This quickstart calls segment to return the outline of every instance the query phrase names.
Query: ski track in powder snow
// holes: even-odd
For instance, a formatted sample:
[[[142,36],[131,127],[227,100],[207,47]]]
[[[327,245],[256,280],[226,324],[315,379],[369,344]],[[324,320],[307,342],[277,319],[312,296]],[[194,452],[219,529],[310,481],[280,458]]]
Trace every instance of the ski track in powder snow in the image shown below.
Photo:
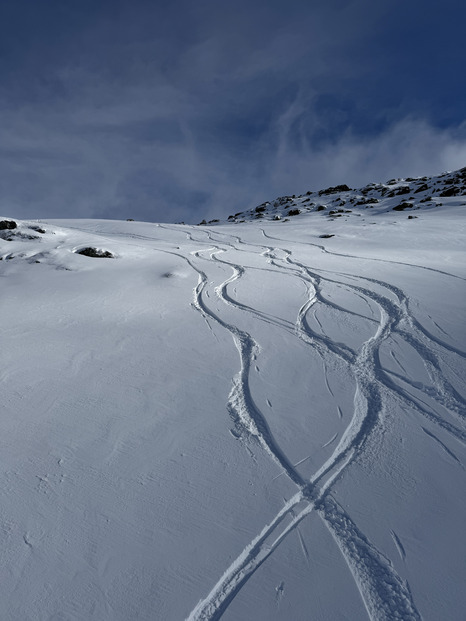
[[[188,262],[199,275],[199,282],[194,293],[194,307],[230,333],[240,354],[241,369],[234,379],[228,405],[237,438],[253,437],[281,467],[298,489],[297,494],[251,542],[233,562],[207,596],[199,602],[188,617],[189,621],[214,621],[220,619],[242,587],[287,536],[311,511],[316,510],[335,540],[351,572],[365,605],[369,618],[379,620],[421,618],[413,601],[408,584],[399,577],[391,561],[376,549],[331,495],[331,486],[355,458],[365,450],[368,440],[383,424],[384,401],[389,396],[413,409],[464,443],[466,436],[458,424],[464,418],[465,402],[444,376],[436,352],[444,348],[463,356],[462,352],[433,337],[413,316],[409,308],[409,300],[401,290],[385,282],[367,278],[319,272],[293,258],[293,252],[284,248],[265,247],[203,229],[191,241],[202,244],[202,248],[193,252]],[[286,322],[244,304],[229,295],[228,287],[242,278],[247,271],[253,269],[228,260],[228,251],[254,253],[267,259],[263,270],[274,269],[302,282],[308,291],[308,299],[298,311],[293,334],[319,353],[325,365],[335,359],[347,367],[354,379],[355,391],[353,416],[331,456],[309,480],[305,481],[282,451],[271,432],[264,414],[253,401],[249,381],[250,369],[260,347],[251,335],[223,319],[208,306],[206,292],[209,281],[206,272],[213,261],[230,268],[232,274],[214,287],[216,297],[228,306],[287,331],[291,328]],[[321,292],[324,283],[338,283],[379,309],[379,317],[374,334],[355,352],[348,347],[312,330],[306,316],[317,301],[325,307],[338,309],[353,315],[358,314],[329,301]],[[380,364],[380,345],[395,333],[413,347],[421,358],[435,388],[433,399],[449,409],[454,422],[445,420],[427,404],[396,382]],[[392,535],[404,559],[403,547],[397,535]],[[371,288],[371,283],[387,293],[382,295]],[[442,444],[443,448],[455,459],[455,455]],[[280,530],[286,517],[289,523]],[[202,233],[207,239],[198,239]]]
[[[201,315],[213,337],[218,340],[217,331],[229,333],[239,358],[239,368],[233,379],[226,406],[232,423],[231,434],[249,450],[248,443],[257,444],[280,469],[278,476],[285,476],[295,485],[295,493],[230,563],[211,589],[190,612],[186,621],[219,621],[243,587],[291,533],[296,533],[306,564],[312,563],[312,553],[299,526],[312,512],[321,520],[336,544],[372,621],[421,620],[408,583],[399,576],[391,559],[374,545],[334,496],[334,485],[359,456],[373,457],[371,441],[385,432],[384,417],[387,403],[392,402],[415,413],[426,441],[437,447],[454,466],[464,469],[463,463],[451,448],[431,430],[437,428],[443,435],[465,445],[466,401],[443,372],[443,354],[465,359],[466,352],[431,333],[413,314],[409,298],[402,289],[382,280],[343,271],[324,270],[307,265],[296,250],[298,242],[273,237],[262,231],[265,242],[277,242],[279,246],[251,243],[238,236],[204,228],[157,225],[162,229],[186,235],[191,251],[157,248],[157,252],[178,257],[198,276],[192,294],[191,307]],[[267,420],[272,403],[268,398],[263,411],[255,401],[250,380],[251,370],[259,377],[261,343],[252,330],[258,322],[272,326],[317,354],[322,362],[326,391],[334,397],[328,369],[341,368],[351,377],[354,389],[352,412],[343,414],[338,405],[338,419],[345,427],[320,446],[332,451],[310,477],[303,477],[298,468],[309,456],[295,463],[286,455]],[[262,273],[280,274],[305,292],[304,302],[295,310],[295,322],[251,306],[240,299],[241,281],[250,274],[259,279]],[[363,319],[371,328],[371,335],[356,348],[335,340],[326,333],[315,312],[317,306],[323,312],[338,312],[352,318]],[[420,359],[430,382],[429,387],[404,373],[385,368],[381,360],[381,347],[394,337],[408,346]],[[348,265],[362,260],[406,266],[461,280],[458,276],[423,266],[380,259],[370,259],[330,251],[325,246],[309,243],[324,253],[345,258]],[[368,315],[347,307],[328,296],[329,286],[337,286],[360,300]],[[394,529],[389,532],[402,563],[406,562],[407,546]],[[286,580],[276,586],[275,603],[277,608],[286,597]],[[130,235],[135,244],[157,238],[141,235]],[[390,350],[390,356],[399,369],[405,369],[398,355]],[[235,322],[235,317],[247,318],[248,331]],[[294,250],[283,247],[282,243],[294,245]]]

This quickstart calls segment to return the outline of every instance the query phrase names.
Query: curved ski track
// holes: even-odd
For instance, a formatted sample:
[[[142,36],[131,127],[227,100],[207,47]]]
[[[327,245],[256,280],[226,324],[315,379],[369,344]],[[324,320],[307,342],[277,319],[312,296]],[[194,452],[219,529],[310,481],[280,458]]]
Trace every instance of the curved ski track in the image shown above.
[[[338,545],[352,573],[370,618],[376,620],[399,618],[420,619],[408,586],[397,574],[391,562],[372,545],[330,494],[332,484],[346,467],[364,448],[370,435],[381,426],[384,398],[390,393],[463,441],[465,437],[459,428],[445,421],[392,380],[380,365],[379,352],[380,344],[394,332],[404,337],[423,359],[436,389],[435,398],[464,416],[464,401],[443,376],[433,345],[441,348],[444,344],[434,340],[410,314],[407,299],[403,292],[386,283],[361,278],[359,285],[313,272],[309,267],[293,259],[291,251],[283,248],[263,247],[246,244],[239,238],[219,237],[209,230],[201,230],[207,240],[194,239],[188,232],[189,239],[204,246],[186,259],[200,277],[195,289],[193,305],[205,318],[209,318],[231,333],[240,355],[241,370],[234,379],[227,406],[235,425],[235,435],[240,438],[253,436],[281,466],[284,472],[298,487],[298,492],[229,567],[208,595],[198,603],[189,616],[189,621],[219,620],[241,588],[291,531],[314,509],[322,518]],[[224,259],[229,250],[259,253],[276,269],[302,281],[308,292],[308,300],[298,311],[294,334],[319,352],[325,364],[331,364],[335,358],[350,369],[355,381],[354,413],[351,421],[331,456],[309,481],[305,481],[281,450],[271,432],[264,415],[253,401],[249,385],[249,370],[260,348],[251,335],[224,320],[208,306],[204,294],[208,285],[208,276],[198,263],[215,261],[231,268],[231,275],[214,288],[217,299],[230,306],[289,331],[290,327],[286,322],[237,301],[228,293],[228,286],[241,278],[248,268]],[[342,284],[367,301],[371,301],[379,307],[380,317],[375,334],[362,345],[357,354],[349,348],[311,330],[305,317],[316,301],[345,312],[349,311],[324,298],[321,288],[324,281]],[[381,296],[367,286],[371,281],[392,295]],[[277,249],[284,256],[277,258]],[[287,525],[281,528],[286,517]]]
[[[188,616],[187,621],[218,621],[245,583],[307,515],[315,511],[323,521],[341,551],[372,621],[388,621],[393,619],[420,620],[421,616],[414,603],[409,586],[396,572],[391,561],[378,551],[332,496],[332,486],[352,461],[370,448],[368,440],[375,434],[383,433],[385,403],[390,398],[418,413],[462,443],[466,441],[464,426],[466,402],[443,374],[441,362],[442,351],[466,359],[466,353],[440,340],[427,331],[411,312],[408,299],[402,290],[386,282],[343,272],[317,271],[295,259],[290,249],[247,243],[239,237],[204,228],[158,225],[162,228],[184,233],[190,242],[200,246],[188,255],[170,250],[157,250],[181,258],[198,274],[198,282],[193,292],[192,307],[201,314],[212,331],[212,323],[229,332],[239,353],[241,369],[233,379],[227,407],[234,426],[232,432],[240,441],[254,440],[274,459],[297,488],[296,493],[229,566],[207,596],[200,601]],[[355,388],[353,415],[332,454],[309,480],[304,479],[293,464],[282,451],[267,422],[266,416],[254,402],[249,383],[250,370],[260,351],[260,346],[252,335],[222,318],[220,310],[211,308],[212,302],[218,302],[286,331],[295,338],[299,338],[320,355],[324,367],[344,367],[352,374]],[[227,290],[249,270],[263,270],[277,272],[300,281],[307,292],[307,300],[298,310],[295,324],[249,306],[233,298]],[[392,335],[396,335],[416,351],[422,360],[433,386],[428,397],[448,412],[449,420],[444,419],[430,404],[415,393],[416,383],[408,377],[384,369],[380,360],[380,346]],[[317,301],[322,306],[360,317],[374,324],[374,333],[355,352],[349,347],[311,329],[307,316]],[[324,296],[323,289],[327,283],[339,285],[365,301],[371,313],[370,318],[338,305]],[[260,255],[266,264],[260,268],[234,263],[227,259],[229,251]],[[206,269],[214,264],[231,271],[227,278],[215,285],[209,279]],[[331,252],[319,244],[304,244],[318,248],[323,252],[345,257],[349,260],[385,261]],[[463,468],[456,455],[429,430],[421,426],[422,430],[437,442]],[[453,278],[464,280],[457,276],[431,268],[400,263],[409,267],[433,271]],[[391,532],[402,559],[406,553],[397,535]],[[272,237],[263,232],[264,238],[279,242],[288,241]],[[378,308],[379,318],[374,317],[373,307]],[[336,435],[326,445],[334,442]]]
[[[235,426],[232,432],[239,439],[255,439],[280,466],[297,488],[297,492],[230,565],[209,593],[191,612],[186,621],[218,621],[243,586],[286,537],[311,511],[316,511],[334,538],[352,574],[370,619],[374,621],[387,621],[392,619],[419,620],[421,616],[414,603],[408,584],[399,577],[392,564],[365,536],[331,494],[331,487],[350,463],[366,449],[371,435],[383,432],[383,416],[386,400],[390,397],[420,414],[464,444],[466,435],[462,427],[466,411],[465,401],[443,374],[440,361],[442,350],[465,358],[466,354],[431,335],[411,313],[407,296],[398,288],[386,282],[344,273],[317,271],[294,259],[291,250],[246,243],[238,237],[203,229],[192,229],[198,235],[188,232],[187,239],[202,246],[188,257],[178,253],[198,273],[198,283],[194,290],[193,307],[205,317],[230,333],[240,354],[240,370],[234,378],[227,406]],[[255,405],[249,384],[249,371],[261,349],[251,334],[222,319],[219,310],[214,311],[208,304],[213,298],[241,312],[285,330],[302,340],[319,353],[325,366],[344,365],[353,376],[355,387],[353,416],[331,456],[309,480],[305,480],[283,452],[268,426],[265,414]],[[300,280],[308,292],[308,298],[298,311],[295,325],[237,301],[228,292],[229,286],[252,269],[275,271]],[[411,346],[421,358],[434,388],[429,394],[430,398],[445,408],[454,422],[444,419],[428,403],[394,381],[395,376],[411,388],[416,387],[410,379],[384,369],[380,361],[380,346],[395,333]],[[317,301],[325,307],[361,317],[376,324],[374,334],[356,351],[312,330],[306,317]],[[327,283],[338,284],[364,300],[370,309],[378,307],[379,319],[364,316],[336,304],[323,295],[322,288]],[[202,266],[213,262],[231,268],[231,275],[214,287],[215,296],[208,295],[209,279]],[[228,251],[251,253],[263,256],[266,262],[263,268],[241,265],[227,260]],[[444,449],[463,467],[454,454],[441,442]],[[422,427],[423,431],[436,439],[432,433]],[[448,276],[459,277],[432,269]],[[343,255],[350,259],[362,258]],[[422,266],[409,267],[429,269]]]

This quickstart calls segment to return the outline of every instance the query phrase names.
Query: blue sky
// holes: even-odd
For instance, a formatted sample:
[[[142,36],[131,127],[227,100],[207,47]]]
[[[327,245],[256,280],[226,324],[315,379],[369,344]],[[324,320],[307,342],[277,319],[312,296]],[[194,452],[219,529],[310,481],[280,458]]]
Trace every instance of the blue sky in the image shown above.
[[[19,218],[81,217],[196,222],[204,218],[222,217],[283,194],[297,194],[343,182],[355,187],[392,177],[434,174],[466,165],[466,82],[464,78],[466,5],[460,1],[332,0],[314,2],[298,0],[242,1],[56,0],[0,0],[0,213]]]

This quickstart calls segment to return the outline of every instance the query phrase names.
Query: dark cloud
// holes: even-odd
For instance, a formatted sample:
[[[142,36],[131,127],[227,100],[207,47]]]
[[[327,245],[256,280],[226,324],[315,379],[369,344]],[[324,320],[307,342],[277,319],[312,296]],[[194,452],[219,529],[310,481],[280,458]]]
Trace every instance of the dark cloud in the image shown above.
[[[187,2],[52,0],[46,3],[25,1],[0,5],[0,212],[18,217],[131,217],[144,220],[191,221],[230,214],[274,196],[344,182],[355,185],[392,176],[434,173],[464,165],[466,144],[463,106],[465,86],[459,74],[462,48],[458,9],[453,20],[448,0],[440,13],[417,1],[409,3],[336,0],[319,3],[288,1]],[[449,36],[439,25],[450,23]]]

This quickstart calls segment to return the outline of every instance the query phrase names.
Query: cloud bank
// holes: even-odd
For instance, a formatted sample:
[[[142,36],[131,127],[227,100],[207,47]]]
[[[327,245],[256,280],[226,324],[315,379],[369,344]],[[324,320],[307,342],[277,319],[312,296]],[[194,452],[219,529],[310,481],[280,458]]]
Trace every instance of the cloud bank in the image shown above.
[[[366,183],[404,175],[417,176],[458,168],[466,164],[466,127],[462,111],[443,103],[420,78],[429,72],[421,65],[413,75],[406,75],[406,65],[415,60],[423,39],[413,43],[413,27],[424,13],[405,11],[403,23],[393,21],[397,3],[334,0],[316,8],[298,2],[236,3],[234,7],[211,2],[81,3],[74,17],[58,11],[42,16],[30,3],[30,23],[18,11],[7,18],[23,35],[5,40],[6,60],[0,67],[0,76],[5,87],[0,97],[0,212],[22,218],[82,217],[196,222],[203,218],[222,217],[283,194],[299,193],[343,182],[356,187]],[[385,36],[390,29],[401,35],[411,31],[411,37],[393,42]],[[400,46],[407,55],[400,66]],[[42,30],[33,24],[43,21]]]

